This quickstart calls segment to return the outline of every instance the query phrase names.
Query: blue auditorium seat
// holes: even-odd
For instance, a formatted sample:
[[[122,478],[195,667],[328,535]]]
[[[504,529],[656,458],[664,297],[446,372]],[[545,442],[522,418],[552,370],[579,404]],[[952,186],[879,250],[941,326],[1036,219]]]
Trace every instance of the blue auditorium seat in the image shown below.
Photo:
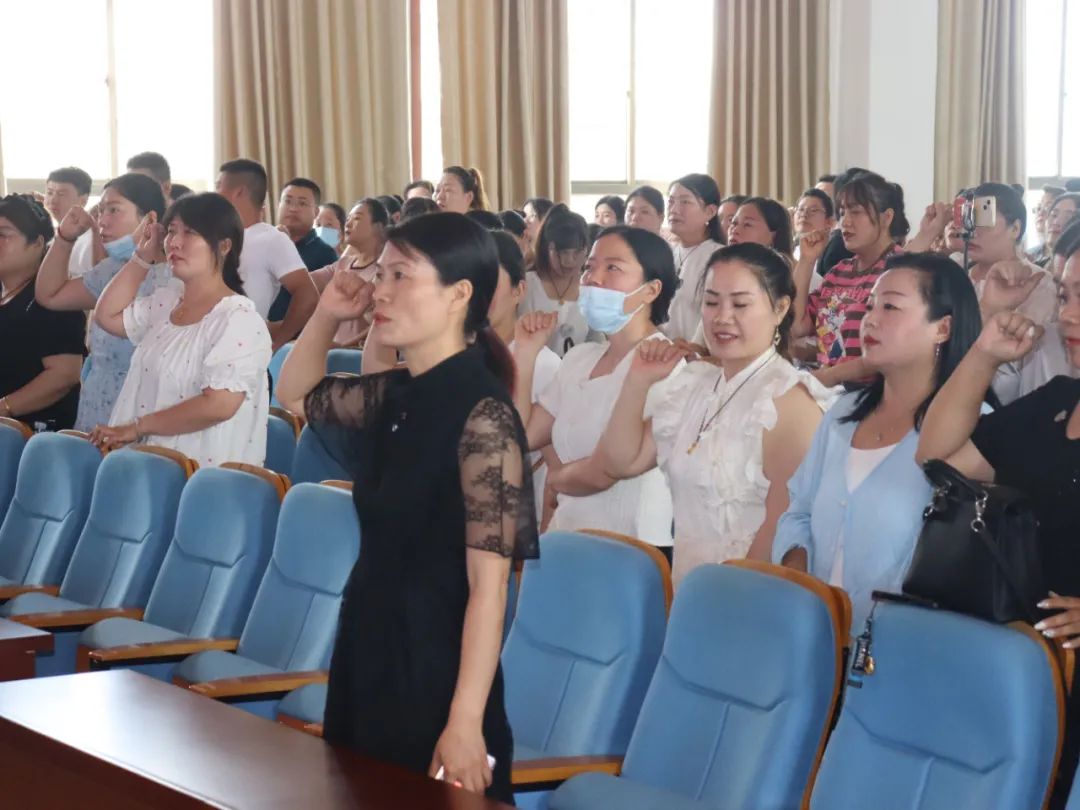
[[[277,384],[280,377],[281,370],[285,361],[294,346],[292,341],[281,346],[273,355],[268,366],[268,370],[272,383],[272,388],[270,404],[273,407],[280,407],[281,403],[277,400],[276,395]]]
[[[272,412],[268,417],[268,431],[265,466],[273,471],[291,477],[294,456],[297,442],[297,436],[293,425],[280,415]]]
[[[108,618],[91,626],[81,633],[79,664],[81,671],[93,666],[132,666],[160,678],[171,677],[172,663],[138,663],[166,655],[165,651],[142,655],[130,645],[177,644],[187,639],[234,639],[233,644],[242,631],[272,549],[280,505],[280,491],[269,481],[250,472],[220,467],[202,469],[195,473],[181,495],[173,537],[151,592],[142,621],[125,618]],[[190,650],[182,647],[171,659]],[[92,659],[91,652],[99,658],[110,656],[104,661]]]
[[[555,810],[599,808],[684,810],[714,808],[798,808],[803,806],[836,704],[843,675],[842,650],[849,633],[838,593],[812,577],[761,563],[734,564],[700,566],[687,575],[676,595],[662,654],[631,737],[619,777],[595,772],[572,777],[553,793],[549,806]],[[882,807],[855,793],[851,795],[860,807]]]
[[[506,682],[506,708],[515,738],[515,761],[551,756],[624,753],[663,644],[667,615],[666,594],[670,592],[670,572],[641,547],[618,539],[576,532],[550,532],[540,539],[540,559],[525,562],[515,616],[501,659]]]
[[[1059,748],[1059,722],[1063,715],[1063,701],[1058,663],[1046,643],[1032,629],[997,625],[957,614],[894,603],[877,604],[871,650],[875,664],[872,676],[853,674],[841,714],[823,759],[811,803],[813,810],[842,810],[857,807],[939,810],[1011,810],[1043,807]]]
[[[361,371],[362,352],[358,349],[336,348],[328,352],[326,364],[327,374],[338,374],[343,373],[359,375]]]
[[[294,483],[316,483],[326,480],[350,480],[351,476],[324,444],[324,439],[309,426],[305,425],[300,434],[294,453],[291,477]]]
[[[176,666],[172,680],[212,696],[235,697],[228,693],[215,693],[214,682],[248,676],[271,676],[268,681],[281,682],[278,677],[293,672],[322,671],[328,669],[343,590],[359,551],[360,529],[350,493],[342,489],[310,483],[297,485],[289,491],[282,506],[273,552],[235,652],[212,650],[196,653]],[[272,720],[280,695],[292,686],[255,692],[245,691],[244,697],[264,697],[237,705]],[[325,678],[325,673],[311,678],[312,682]]]
[[[15,491],[19,463],[26,441],[33,433],[29,426],[12,419],[4,418],[0,420],[0,526],[2,524]]]
[[[27,440],[20,460],[14,494],[0,530],[0,598],[8,598],[28,589],[22,586],[58,586],[66,572],[71,555],[89,511],[96,473],[102,459],[100,451],[86,440],[69,435],[54,433],[40,433]]]
[[[33,591],[18,595],[0,608],[0,615],[43,628],[64,628],[64,632],[54,632],[54,653],[38,656],[37,671],[41,676],[74,672],[76,640],[80,629],[93,622],[82,616],[77,626],[63,616],[78,612],[144,608],[175,527],[176,509],[187,477],[190,461],[136,449],[126,449],[110,453],[99,466],[88,516],[57,595]]]

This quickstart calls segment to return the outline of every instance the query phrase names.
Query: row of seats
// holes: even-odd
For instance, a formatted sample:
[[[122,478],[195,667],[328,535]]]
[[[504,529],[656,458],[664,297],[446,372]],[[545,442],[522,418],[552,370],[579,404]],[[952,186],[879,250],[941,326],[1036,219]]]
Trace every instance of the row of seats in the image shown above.
[[[526,563],[508,611],[509,629],[503,654],[507,709],[516,740],[514,778],[520,806],[660,808],[779,807],[988,808],[1040,807],[1058,758],[1063,700],[1058,659],[1030,628],[1002,627],[957,615],[899,604],[880,604],[875,618],[871,674],[851,673],[838,723],[825,748],[845,673],[843,650],[851,633],[847,597],[807,575],[752,562],[703,567],[688,576],[672,606],[669,568],[656,550],[630,539],[599,533],[558,532],[542,537],[540,559]],[[44,672],[126,665],[313,731],[321,725],[326,673],[344,580],[358,551],[359,529],[349,492],[331,485],[288,484],[261,468],[199,470],[154,449],[118,451],[104,458],[74,435],[40,435],[26,441],[8,514],[0,528],[0,574],[6,577],[6,616],[57,631],[56,653],[41,660]],[[81,522],[69,564],[58,563],[68,533]],[[63,577],[53,588],[26,575],[60,568]],[[78,480],[94,482],[81,519]]]
[[[273,407],[268,418],[268,434],[265,466],[275,472],[287,476],[295,483],[317,482],[325,480],[348,480],[350,475],[325,445],[322,439],[308,425],[302,425],[297,416],[284,409]]]
[[[585,533],[554,532],[541,537],[541,557],[524,565],[513,622],[503,652],[507,710],[515,738],[514,781],[518,806],[577,810],[607,808],[682,810],[709,808],[893,808],[911,810],[1042,807],[1055,772],[1064,710],[1061,665],[1045,640],[1026,626],[1002,627],[960,615],[886,602],[877,608],[872,645],[872,675],[846,671],[844,661],[850,633],[850,604],[845,595],[804,574],[748,560],[697,569],[686,578],[665,622],[670,583],[665,561],[658,563],[635,541]],[[316,734],[321,727],[326,685],[309,685],[289,695],[279,705],[279,720]],[[845,674],[849,675],[842,713],[830,738]]]
[[[290,488],[288,480],[262,468],[238,465],[198,470],[175,451],[142,447],[116,451],[104,457],[85,439],[65,434],[37,434],[24,443],[14,490],[0,529],[1,616],[54,631],[54,653],[38,658],[39,675],[58,674],[124,664],[212,695],[247,700],[245,708],[272,718],[278,697],[300,684],[325,680],[344,583],[358,553],[360,531],[348,484],[301,484]],[[16,432],[4,425],[0,435]]]
[[[359,375],[361,371],[362,352],[358,349],[339,348],[328,351],[326,364],[327,368],[327,374],[352,374]],[[268,369],[272,383],[272,388],[276,390],[282,367],[293,347],[294,343],[290,342],[285,344],[276,351],[272,357]],[[281,407],[281,403],[272,395],[271,406],[276,407]]]

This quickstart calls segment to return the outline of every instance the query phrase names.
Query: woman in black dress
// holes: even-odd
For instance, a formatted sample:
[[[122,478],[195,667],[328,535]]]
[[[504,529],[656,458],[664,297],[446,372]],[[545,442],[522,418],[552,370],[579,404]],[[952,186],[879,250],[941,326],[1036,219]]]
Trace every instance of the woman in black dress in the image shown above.
[[[338,270],[283,368],[277,396],[286,406],[303,412],[312,427],[353,473],[355,502],[361,525],[361,550],[345,591],[331,667],[324,726],[325,739],[433,776],[442,768],[447,781],[511,802],[512,737],[505,713],[499,657],[510,560],[536,556],[538,544],[525,436],[511,400],[512,360],[487,323],[487,312],[498,281],[498,255],[490,234],[461,214],[444,213],[415,218],[390,231],[373,286],[349,270]],[[325,360],[339,322],[361,316],[372,299],[382,342],[403,353],[406,368],[355,378],[325,377]]]
[[[920,459],[942,458],[973,479],[999,482],[1027,493],[1039,523],[1039,537],[1049,595],[1037,606],[1050,614],[1035,626],[1051,639],[1067,639],[1064,646],[1080,649],[1080,379],[1062,375],[995,412],[979,417],[978,403],[1000,364],[1017,361],[1033,348],[1042,331],[1028,317],[1004,311],[989,319],[978,341],[937,396],[924,421],[919,448]],[[1080,248],[1068,258],[1060,287],[1059,330],[1071,367],[1080,370]],[[1052,807],[1063,806],[1080,751],[1080,686],[1075,680],[1067,708],[1066,735]]]

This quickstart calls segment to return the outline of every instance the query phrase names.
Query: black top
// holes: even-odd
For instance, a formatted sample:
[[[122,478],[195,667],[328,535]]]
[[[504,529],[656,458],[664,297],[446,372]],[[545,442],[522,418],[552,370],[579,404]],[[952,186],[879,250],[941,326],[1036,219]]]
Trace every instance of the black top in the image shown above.
[[[832,232],[818,263],[817,272],[823,277],[839,262],[854,256],[844,245],[841,231],[835,228]]]
[[[330,675],[324,725],[326,739],[425,773],[446,723],[457,680],[469,587],[466,568],[467,547],[518,559],[537,556],[538,542],[525,434],[507,389],[486,369],[480,349],[471,347],[414,379],[404,370],[356,378],[326,378],[305,399],[305,412],[312,427],[353,475],[355,502],[361,526],[360,553],[344,594]],[[511,799],[512,736],[504,711],[501,669],[496,673],[485,712],[483,731],[488,750],[497,760],[490,796]]]
[[[995,481],[1022,491],[1028,495],[1039,522],[1045,573],[1049,588],[1062,595],[1080,596],[1080,439],[1068,439],[1066,429],[1070,416],[1080,401],[1080,380],[1058,376],[1037,390],[992,413],[981,417],[971,440],[996,471]]]
[[[0,397],[10,394],[26,385],[44,371],[43,359],[55,355],[71,354],[85,356],[86,316],[81,312],[62,312],[45,309],[35,302],[33,280],[9,302],[0,307]],[[21,414],[17,417],[38,429],[55,430],[71,428],[75,421],[80,388],[77,384],[58,401],[36,412]]]
[[[339,257],[334,249],[317,236],[316,230],[312,229],[307,235],[294,243],[307,269],[311,272],[322,268],[337,261]],[[272,305],[267,318],[270,322],[284,319],[292,297],[286,289],[282,288]]]

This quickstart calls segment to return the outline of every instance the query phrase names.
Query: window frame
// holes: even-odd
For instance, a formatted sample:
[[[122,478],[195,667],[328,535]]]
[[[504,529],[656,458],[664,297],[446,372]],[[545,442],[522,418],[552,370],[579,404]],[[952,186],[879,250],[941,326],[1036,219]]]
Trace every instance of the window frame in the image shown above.
[[[1065,108],[1068,94],[1066,85],[1068,58],[1068,41],[1067,37],[1070,6],[1076,4],[1075,13],[1080,13],[1080,0],[1063,0],[1061,7],[1060,29],[1061,33],[1061,43],[1058,72],[1059,73],[1056,116],[1056,145],[1055,164],[1057,175],[1027,176],[1027,187],[1031,190],[1038,190],[1047,185],[1063,186],[1065,181],[1074,177],[1063,173]]]

